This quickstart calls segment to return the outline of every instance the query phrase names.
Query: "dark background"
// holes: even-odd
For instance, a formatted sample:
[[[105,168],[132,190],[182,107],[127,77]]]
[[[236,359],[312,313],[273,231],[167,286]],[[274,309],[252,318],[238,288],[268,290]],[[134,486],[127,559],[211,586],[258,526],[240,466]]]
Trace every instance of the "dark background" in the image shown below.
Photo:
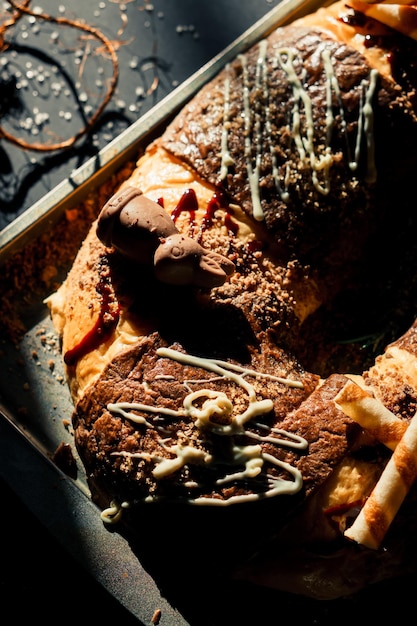
[[[29,5],[34,9],[41,6],[45,14],[84,22],[101,31],[113,44],[117,53],[120,73],[117,88],[94,129],[67,150],[39,151],[23,148],[0,138],[0,230],[9,224],[142,115],[240,35],[257,20],[278,4],[280,0],[158,0],[146,3],[142,0],[65,0],[43,0]],[[19,450],[10,450],[4,436],[8,431],[0,422],[0,494],[2,505],[0,520],[0,623],[6,626],[29,624],[36,621],[45,626],[104,623],[120,626],[139,626],[139,622],[102,587],[49,531],[32,510],[47,507],[48,500],[35,476],[26,467]],[[57,24],[42,17],[22,16],[12,28],[1,31],[11,16],[9,1],[0,0],[0,35],[4,33],[5,43],[0,55],[0,127],[17,139],[45,145],[69,139],[83,127],[87,118],[100,106],[112,75],[112,66],[101,43],[83,30]],[[371,590],[363,602],[332,604],[311,603],[294,600],[290,605],[277,603],[275,613],[262,618],[262,606],[248,610],[245,622],[234,620],[233,604],[226,607],[220,623],[241,626],[276,625],[288,620],[296,624],[321,626],[371,622],[381,624],[404,623],[410,611],[414,611],[415,577]],[[11,488],[13,481],[2,471],[7,456],[15,460],[28,483],[20,491],[28,496],[20,499]],[[247,600],[243,595],[239,598],[240,614],[244,613]],[[37,498],[44,500],[44,507],[27,506]],[[266,589],[258,598],[268,600]]]

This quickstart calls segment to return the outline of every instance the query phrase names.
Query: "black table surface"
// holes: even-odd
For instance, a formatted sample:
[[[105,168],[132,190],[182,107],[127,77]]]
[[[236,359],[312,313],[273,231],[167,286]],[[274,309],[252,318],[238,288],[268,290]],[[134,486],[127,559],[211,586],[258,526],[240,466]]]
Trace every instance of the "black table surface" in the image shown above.
[[[100,102],[111,73],[105,54],[97,51],[95,38],[87,37],[85,31],[60,25],[44,16],[64,17],[72,21],[79,19],[99,29],[114,43],[119,61],[120,74],[117,88],[94,131],[69,150],[46,152],[23,149],[11,141],[0,140],[0,230],[8,225],[93,154],[120,133],[174,88],[223,49],[257,20],[278,4],[280,0],[173,0],[93,1],[72,0],[66,4],[50,0],[42,0],[43,17],[24,15],[5,34],[7,45],[0,57],[0,127],[28,143],[65,139],[78,131],[90,106],[94,109]],[[0,521],[1,550],[0,571],[0,619],[3,624],[25,624],[37,620],[44,626],[81,623],[100,623],[138,626],[139,620],[116,600],[49,530],[33,511],[29,499],[21,495],[30,492],[32,478],[28,473],[28,485],[22,490],[12,488],[14,483],[4,470],[0,454],[0,495],[2,506]],[[383,587],[370,595],[365,602],[315,608],[308,619],[295,612],[290,619],[296,623],[313,625],[360,623],[371,615],[378,624],[391,624],[394,614],[400,624],[413,606],[414,578],[397,583],[394,593],[392,587]],[[277,613],[261,623],[248,614],[247,624],[279,624],[284,618],[283,607],[277,606]],[[0,4],[0,25],[11,16],[10,4],[5,0]],[[29,8],[40,9],[37,4],[30,2]]]
[[[106,620],[125,626],[138,626],[138,620],[125,608],[75,560],[66,548],[57,541],[5,481],[0,480],[0,496],[9,513],[1,516],[0,527],[1,538],[0,603],[3,624],[13,624],[20,625],[37,622],[45,626],[51,626],[81,623],[99,623]]]

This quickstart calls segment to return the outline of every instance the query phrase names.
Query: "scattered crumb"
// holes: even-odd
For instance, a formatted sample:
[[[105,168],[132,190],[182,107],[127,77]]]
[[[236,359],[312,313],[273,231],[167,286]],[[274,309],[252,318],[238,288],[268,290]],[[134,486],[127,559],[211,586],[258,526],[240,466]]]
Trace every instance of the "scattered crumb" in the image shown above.
[[[64,212],[60,218],[32,241],[28,242],[22,249],[17,249],[3,265],[0,277],[0,292],[2,296],[0,308],[0,329],[2,336],[7,337],[14,343],[18,343],[24,333],[28,331],[26,324],[26,317],[28,309],[43,302],[44,298],[57,288],[66,272],[72,264],[74,258],[93,221],[104,203],[128,176],[134,167],[133,161],[124,166],[97,190],[93,190],[78,206]],[[50,339],[41,328],[39,332],[42,344],[47,345]]]
[[[75,209],[67,209],[65,212],[65,216],[67,221],[69,222],[73,222],[78,219],[79,215],[79,209],[77,208],[73,208]]]
[[[61,470],[70,477],[76,479],[77,475],[77,467],[75,459],[70,444],[63,442],[60,443],[54,454],[52,460],[57,466]]]
[[[159,624],[161,617],[161,609],[156,609],[153,614],[151,622],[155,625]]]

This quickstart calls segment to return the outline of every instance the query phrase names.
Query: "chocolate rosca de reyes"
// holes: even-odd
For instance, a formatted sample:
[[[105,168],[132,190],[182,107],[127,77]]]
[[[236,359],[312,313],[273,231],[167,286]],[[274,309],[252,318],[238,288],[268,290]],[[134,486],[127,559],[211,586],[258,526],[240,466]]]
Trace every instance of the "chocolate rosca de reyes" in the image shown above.
[[[218,568],[257,584],[325,600],[340,597],[414,568],[416,546],[417,402],[417,331],[413,321],[417,256],[413,244],[416,222],[412,207],[417,161],[417,44],[412,27],[417,13],[414,7],[341,1],[280,28],[225,66],[181,111],[138,160],[133,173],[101,209],[62,286],[46,300],[62,343],[62,352],[74,407],[73,422],[76,447],[85,467],[93,499],[101,509],[104,523],[152,545],[153,552],[174,541],[188,565],[200,554],[207,570]],[[351,334],[395,321],[396,335],[375,350],[366,350]]]

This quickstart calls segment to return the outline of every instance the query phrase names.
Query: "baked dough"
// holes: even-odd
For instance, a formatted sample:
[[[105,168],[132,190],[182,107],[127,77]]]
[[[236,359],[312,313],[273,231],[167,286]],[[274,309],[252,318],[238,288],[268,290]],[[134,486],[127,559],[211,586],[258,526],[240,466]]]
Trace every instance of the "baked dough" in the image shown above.
[[[417,126],[413,68],[417,57],[416,42],[339,3],[279,29],[223,69],[182,111],[141,157],[134,172],[100,212],[63,285],[46,301],[60,337],[75,409],[73,419],[76,445],[86,468],[92,494],[108,523],[121,522],[138,538],[142,519],[156,533],[162,533],[161,520],[168,514],[172,536],[186,531],[188,544],[202,550],[199,533],[209,525],[210,537],[204,536],[207,569],[221,566],[261,584],[321,598],[338,597],[395,574],[400,560],[403,571],[410,567],[401,537],[411,518],[396,515],[381,548],[367,552],[347,538],[346,529],[375,487],[392,453],[340,400],[349,385],[356,385],[407,427],[417,396],[407,373],[397,375],[395,388],[409,391],[400,412],[378,379],[397,343],[364,374],[356,362],[339,360],[339,373],[329,373],[329,356],[340,342],[329,340],[327,320],[344,332],[351,316],[348,309],[339,321],[338,301],[347,302],[350,294],[361,294],[359,309],[366,313],[365,295],[392,297],[393,255],[407,266],[397,285],[411,293],[416,258],[402,242],[412,224],[409,209],[410,187],[416,164]],[[401,50],[407,62],[398,73],[392,51]],[[415,505],[412,487],[406,505]],[[233,550],[227,530],[233,528]]]

